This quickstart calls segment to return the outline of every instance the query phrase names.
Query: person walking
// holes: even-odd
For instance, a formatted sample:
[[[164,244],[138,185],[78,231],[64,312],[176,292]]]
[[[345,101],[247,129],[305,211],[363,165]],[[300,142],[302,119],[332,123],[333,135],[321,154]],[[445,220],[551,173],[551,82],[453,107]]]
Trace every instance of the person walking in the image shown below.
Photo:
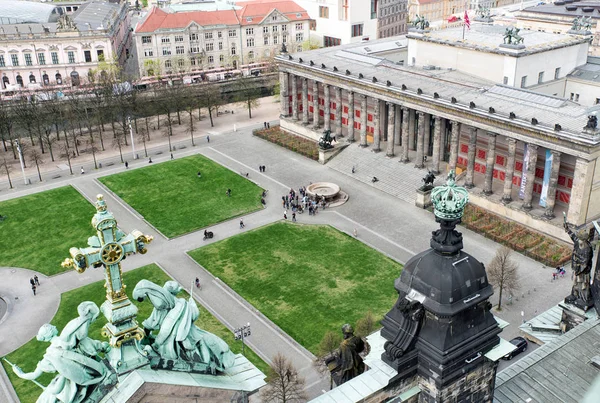
[[[30,278],[30,282],[31,286],[35,286],[35,280],[32,278]]]
[[[229,187],[226,192],[227,196],[230,197],[231,197],[231,190]]]
[[[32,290],[34,297],[36,294],[36,289],[37,289],[35,284],[32,284]]]
[[[81,174],[84,174],[85,172],[83,166],[81,168]]]
[[[129,165],[127,161],[125,163],[125,167],[127,170]]]
[[[287,210],[284,210],[283,217],[286,221],[287,219]]]
[[[240,219],[240,224],[239,222],[240,229],[246,228],[245,227],[245,223],[244,225],[243,219]]]
[[[37,275],[34,275],[34,280],[36,285],[39,286],[40,284],[39,279]]]
[[[294,213],[296,212],[292,213],[292,222],[296,222],[296,213]]]
[[[210,136],[208,135],[206,136],[207,142],[208,143],[210,143]]]

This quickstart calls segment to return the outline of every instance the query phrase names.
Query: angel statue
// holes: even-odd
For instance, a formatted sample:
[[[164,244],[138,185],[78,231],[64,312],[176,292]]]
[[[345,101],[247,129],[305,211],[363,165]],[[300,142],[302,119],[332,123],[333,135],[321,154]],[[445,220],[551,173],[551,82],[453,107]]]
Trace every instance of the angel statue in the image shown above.
[[[133,297],[141,302],[148,298],[154,307],[149,318],[142,323],[150,340],[150,345],[145,348],[159,357],[164,362],[170,360],[181,365],[176,365],[171,369],[214,373],[218,371],[223,371],[233,366],[235,357],[225,342],[218,337],[197,327],[194,323],[199,316],[199,309],[191,297],[187,300],[175,297],[183,288],[175,281],[168,281],[161,287],[147,280],[140,280],[133,291]],[[151,333],[157,331],[156,335]]]
[[[41,361],[39,361],[34,372],[24,373],[18,366],[11,364],[16,375],[23,379],[31,380],[44,389],[42,393],[37,400],[37,403],[53,403],[57,402],[72,403],[78,403],[84,401],[89,395],[94,385],[101,383],[111,371],[100,361],[99,354],[108,352],[110,348],[107,342],[101,342],[88,337],[89,326],[98,318],[99,308],[95,303],[87,301],[79,304],[78,309],[79,317],[70,321],[59,335],[57,328],[50,324],[44,324],[38,331],[37,340],[50,343]],[[34,380],[44,373],[58,373],[46,388]]]

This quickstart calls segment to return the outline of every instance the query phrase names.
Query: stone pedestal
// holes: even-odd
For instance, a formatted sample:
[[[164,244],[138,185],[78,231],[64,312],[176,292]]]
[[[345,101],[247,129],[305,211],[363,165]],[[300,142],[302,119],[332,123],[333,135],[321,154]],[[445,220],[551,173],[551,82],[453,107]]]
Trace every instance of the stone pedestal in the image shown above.
[[[560,324],[561,331],[564,333],[569,331],[578,325],[584,322],[587,318],[584,310],[579,308],[574,305],[563,302],[559,304],[563,311],[561,320]]]
[[[345,143],[330,149],[324,150],[320,148],[319,149],[319,163],[321,164],[325,164],[332,158],[340,152],[347,146],[350,144],[346,143]]]
[[[426,209],[430,207],[432,205],[431,198],[431,193],[432,189],[426,190],[418,189],[417,192],[417,196],[415,201],[415,205],[420,208]]]

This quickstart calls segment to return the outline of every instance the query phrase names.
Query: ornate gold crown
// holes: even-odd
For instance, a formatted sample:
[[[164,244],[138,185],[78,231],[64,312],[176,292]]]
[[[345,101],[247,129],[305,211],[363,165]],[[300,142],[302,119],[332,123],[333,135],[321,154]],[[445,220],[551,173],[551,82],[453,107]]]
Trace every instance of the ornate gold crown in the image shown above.
[[[434,206],[434,215],[440,219],[449,221],[459,219],[463,216],[464,208],[468,201],[468,191],[464,188],[456,185],[455,180],[455,171],[451,170],[448,174],[446,185],[435,187],[432,191],[431,196],[431,200]]]

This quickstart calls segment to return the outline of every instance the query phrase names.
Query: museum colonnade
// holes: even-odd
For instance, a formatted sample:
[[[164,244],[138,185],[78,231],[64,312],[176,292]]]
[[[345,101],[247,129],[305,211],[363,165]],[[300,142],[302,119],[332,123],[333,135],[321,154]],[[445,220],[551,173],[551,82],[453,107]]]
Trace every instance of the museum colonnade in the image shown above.
[[[537,203],[543,193],[544,203],[540,203],[547,218],[553,218],[557,201],[572,208],[582,207],[572,198],[579,196],[578,201],[583,198],[583,181],[574,181],[573,177],[587,172],[590,168],[585,160],[531,143],[527,143],[453,120],[436,116],[398,104],[377,99],[366,94],[351,91],[286,72],[280,72],[281,115],[309,127],[315,131],[331,130],[331,134],[337,139],[343,137],[350,142],[358,141],[361,147],[370,147],[375,152],[383,152],[390,157],[398,155],[401,162],[414,164],[415,168],[425,168],[425,162],[434,173],[439,174],[442,161],[447,162],[447,167],[465,173],[464,185],[468,188],[474,188],[475,172],[483,175],[482,193],[488,196],[502,188],[501,202],[508,203],[513,200],[516,186],[522,203],[521,208],[527,211],[534,207],[534,195]]]

